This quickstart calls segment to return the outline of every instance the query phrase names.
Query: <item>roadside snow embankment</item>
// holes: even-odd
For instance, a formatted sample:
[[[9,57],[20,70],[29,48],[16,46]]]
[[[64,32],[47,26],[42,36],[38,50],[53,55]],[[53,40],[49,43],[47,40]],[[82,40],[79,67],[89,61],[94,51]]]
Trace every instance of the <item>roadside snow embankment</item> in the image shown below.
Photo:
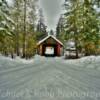
[[[20,63],[27,64],[35,62],[34,61],[33,59],[28,59],[30,60],[23,59],[19,57],[17,57],[14,59],[13,59],[9,57],[5,57],[1,55],[0,56],[0,61],[1,63],[5,62],[5,63],[9,62],[10,64],[10,62],[15,63]]]
[[[70,60],[64,61],[65,62],[63,63],[76,65],[88,68],[99,69],[100,69],[100,56],[86,56],[88,57],[84,57],[79,59]]]
[[[11,57],[7,57],[0,55],[0,64],[4,63],[7,64],[33,64],[34,62],[37,63],[41,62],[46,60],[46,57],[42,57],[38,55],[35,55],[33,58],[29,59],[25,60],[27,59],[23,59],[19,57],[15,57],[13,60]]]
[[[78,59],[66,60],[65,61],[63,57],[48,58],[39,56],[40,55],[36,55],[32,58],[27,60],[25,59],[19,58],[21,57],[17,57],[14,59],[9,58],[11,57],[5,57],[1,55],[0,56],[0,66],[5,65],[14,66],[12,65],[24,64],[24,65],[28,64],[32,64],[33,66],[33,63],[40,63],[38,62],[43,63],[45,60],[46,62],[51,61],[55,61],[53,62],[57,61],[58,63],[58,61],[63,63],[67,65],[67,64],[71,64],[70,65],[79,67],[83,68],[87,68],[96,69],[100,70],[100,56],[89,56]]]

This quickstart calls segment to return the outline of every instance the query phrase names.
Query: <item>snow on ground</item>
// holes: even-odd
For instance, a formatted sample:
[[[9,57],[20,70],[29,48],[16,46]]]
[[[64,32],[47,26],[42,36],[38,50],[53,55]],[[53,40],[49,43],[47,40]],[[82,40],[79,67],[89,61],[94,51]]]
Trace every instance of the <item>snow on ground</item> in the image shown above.
[[[80,59],[72,60],[64,60],[64,57],[57,57],[53,58],[43,57],[37,55],[32,59],[28,60],[22,59],[18,57],[14,59],[7,57],[0,56],[0,100],[100,100],[100,70],[97,69],[100,69],[100,56],[96,56],[84,57]]]
[[[19,63],[17,62],[21,63],[25,63],[26,64],[35,62],[34,61],[32,57],[32,59],[28,59],[28,60],[20,58],[21,57],[15,57],[17,58],[13,59],[10,57],[5,57],[1,55],[0,56],[0,61],[2,61],[6,62],[4,61],[9,62],[9,61],[12,62]]]
[[[100,69],[100,65],[99,67],[100,61],[100,56],[86,56],[88,57],[84,57],[79,59],[70,60],[62,61],[67,64],[69,63],[70,64],[78,65],[83,67],[96,69]]]

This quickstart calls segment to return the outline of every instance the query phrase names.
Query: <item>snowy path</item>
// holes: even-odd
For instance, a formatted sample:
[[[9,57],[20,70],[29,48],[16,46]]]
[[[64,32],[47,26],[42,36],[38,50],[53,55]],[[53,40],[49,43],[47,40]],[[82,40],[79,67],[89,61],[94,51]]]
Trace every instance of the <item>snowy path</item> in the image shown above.
[[[88,60],[87,62],[78,62],[78,60],[70,61],[65,61],[61,58],[52,58],[36,57],[35,59],[28,62],[29,61],[21,61],[20,59],[14,60],[8,59],[1,57],[0,58],[0,100],[100,100],[100,74],[99,65],[100,63],[98,59],[98,62],[92,63]]]

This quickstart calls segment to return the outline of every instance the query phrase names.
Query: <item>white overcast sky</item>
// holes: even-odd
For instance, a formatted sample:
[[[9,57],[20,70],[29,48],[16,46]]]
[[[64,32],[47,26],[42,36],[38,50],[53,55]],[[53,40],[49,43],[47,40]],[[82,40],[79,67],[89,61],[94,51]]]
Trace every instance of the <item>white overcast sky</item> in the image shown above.
[[[63,6],[62,6],[65,0],[39,0],[39,5],[41,9],[42,7],[44,15],[46,23],[47,26],[49,30],[51,29],[55,30],[56,26],[57,23],[61,13],[63,10]]]
[[[8,1],[9,5],[13,5],[13,0],[5,0]]]

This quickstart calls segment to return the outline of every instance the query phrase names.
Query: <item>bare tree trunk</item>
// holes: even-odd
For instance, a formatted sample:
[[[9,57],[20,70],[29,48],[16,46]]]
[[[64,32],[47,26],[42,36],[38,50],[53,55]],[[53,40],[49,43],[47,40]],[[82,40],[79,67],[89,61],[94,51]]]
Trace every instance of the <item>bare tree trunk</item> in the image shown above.
[[[74,39],[75,43],[76,53],[76,58],[80,57],[79,56],[78,49],[78,43],[77,32],[75,30],[74,37],[75,41]]]
[[[77,40],[75,40],[75,44],[76,52],[76,58],[80,57],[79,56],[78,51],[78,44]]]
[[[26,36],[26,0],[24,0],[24,27],[23,40],[23,56],[21,57],[25,58],[26,54],[25,52],[26,46],[25,48]]]
[[[17,20],[16,33],[16,53],[18,57],[19,55],[19,32],[18,19],[19,15],[17,15],[17,19],[15,20]],[[19,4],[17,0],[17,9],[19,12]]]
[[[16,33],[17,33],[16,36],[16,52],[17,56],[21,55],[19,53],[19,35],[18,26],[17,24]]]

